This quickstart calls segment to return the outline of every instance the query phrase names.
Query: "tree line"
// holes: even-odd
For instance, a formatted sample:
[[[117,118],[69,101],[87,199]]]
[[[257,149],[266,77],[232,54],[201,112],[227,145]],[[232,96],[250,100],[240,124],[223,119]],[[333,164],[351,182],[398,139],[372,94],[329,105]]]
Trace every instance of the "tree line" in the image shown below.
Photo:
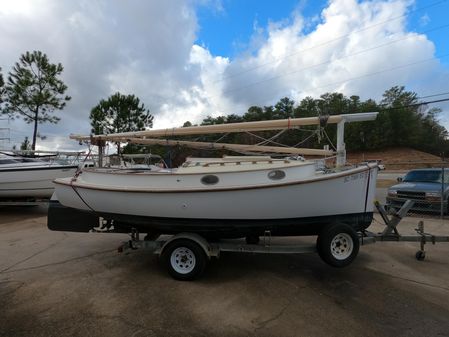
[[[361,100],[359,96],[346,96],[341,93],[325,93],[318,98],[306,97],[298,103],[287,97],[280,99],[276,104],[268,106],[252,106],[242,115],[234,114],[206,118],[199,124],[204,125],[318,116],[322,117],[324,122],[328,115],[378,111],[379,115],[375,121],[349,124],[345,127],[345,140],[347,150],[377,150],[392,147],[410,147],[438,155],[449,150],[448,132],[437,119],[442,110],[421,104],[417,93],[405,90],[404,86],[395,86],[385,91],[379,103],[372,99]],[[64,68],[60,63],[52,64],[45,53],[38,51],[24,53],[9,73],[5,83],[0,69],[0,112],[12,118],[22,118],[28,123],[33,124],[32,142],[30,145],[27,137],[22,145],[35,149],[37,138],[39,138],[38,125],[44,123],[57,123],[61,120],[53,112],[63,110],[72,97],[65,94],[68,88],[60,78]],[[117,92],[106,99],[102,99],[90,111],[91,134],[105,134],[150,129],[153,124],[153,117],[138,97]],[[324,129],[306,125],[298,130],[288,130],[277,137],[276,142],[292,146],[320,148],[325,144],[336,144],[336,125],[328,125]],[[257,143],[261,139],[249,134],[229,134],[221,142],[236,143]],[[123,149],[117,144],[118,152],[149,151],[146,147],[127,146]],[[277,132],[267,131],[260,134],[266,139],[275,136]],[[218,135],[207,135],[198,140],[213,141]],[[155,146],[155,152],[164,152],[163,148]],[[186,121],[183,126],[191,126],[192,122]]]
[[[347,151],[381,150],[391,147],[409,147],[438,155],[449,150],[448,132],[440,123],[438,117],[442,110],[438,108],[430,108],[426,105],[420,103],[417,93],[405,90],[404,86],[395,86],[383,92],[382,99],[378,102],[372,99],[361,100],[359,96],[352,96],[348,97],[341,93],[325,93],[318,98],[306,97],[298,103],[287,97],[281,99],[273,106],[252,106],[242,115],[232,115],[213,117],[209,116],[202,121],[201,125],[245,122],[253,121],[322,116],[325,121],[325,116],[332,115],[379,111],[377,119],[373,121],[347,124],[345,128],[345,140]],[[299,145],[303,147],[321,148],[325,144],[336,144],[336,125],[326,125],[325,133],[316,126],[304,126],[297,130],[289,130],[278,137],[276,141],[290,146]],[[237,143],[252,140],[249,135],[230,135],[224,142],[233,142]],[[264,132],[264,138],[274,137],[275,132]],[[183,126],[190,126],[191,122],[186,122]],[[252,142],[261,141],[253,137]],[[210,141],[213,137],[208,136]]]

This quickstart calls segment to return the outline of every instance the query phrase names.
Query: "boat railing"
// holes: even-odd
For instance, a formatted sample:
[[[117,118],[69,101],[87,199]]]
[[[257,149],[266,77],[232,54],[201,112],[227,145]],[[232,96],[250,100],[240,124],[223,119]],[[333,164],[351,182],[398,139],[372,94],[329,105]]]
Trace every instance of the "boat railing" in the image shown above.
[[[272,164],[275,162],[282,162],[286,164],[290,163],[290,160],[282,159],[283,160],[269,159],[266,159],[262,160],[248,160],[228,161],[224,161],[202,162],[197,162],[195,161],[183,163],[183,167],[193,167],[198,166],[202,167],[221,166],[232,165],[253,164],[259,164],[263,163]]]

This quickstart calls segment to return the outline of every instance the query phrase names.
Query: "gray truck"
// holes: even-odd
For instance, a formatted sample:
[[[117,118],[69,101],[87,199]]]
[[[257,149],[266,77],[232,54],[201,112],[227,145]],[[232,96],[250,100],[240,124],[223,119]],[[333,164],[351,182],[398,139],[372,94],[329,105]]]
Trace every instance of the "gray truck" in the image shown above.
[[[414,205],[411,210],[419,212],[441,212],[441,205],[443,202],[443,212],[448,214],[449,180],[449,169],[428,168],[430,169],[418,169],[409,171],[403,178],[398,178],[399,183],[390,187],[387,194],[386,203],[388,208],[398,209],[404,204],[406,200],[410,200],[414,201]]]

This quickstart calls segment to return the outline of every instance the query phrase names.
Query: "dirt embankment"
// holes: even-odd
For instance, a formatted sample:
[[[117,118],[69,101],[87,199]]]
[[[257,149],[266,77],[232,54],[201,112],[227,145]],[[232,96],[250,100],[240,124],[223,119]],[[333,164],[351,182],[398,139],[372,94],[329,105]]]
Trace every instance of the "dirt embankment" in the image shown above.
[[[347,162],[356,163],[371,160],[381,160],[387,170],[408,170],[417,168],[442,167],[443,163],[442,158],[425,152],[409,148],[393,148],[380,151],[351,152],[347,154]],[[446,166],[449,166],[449,162],[446,162]]]

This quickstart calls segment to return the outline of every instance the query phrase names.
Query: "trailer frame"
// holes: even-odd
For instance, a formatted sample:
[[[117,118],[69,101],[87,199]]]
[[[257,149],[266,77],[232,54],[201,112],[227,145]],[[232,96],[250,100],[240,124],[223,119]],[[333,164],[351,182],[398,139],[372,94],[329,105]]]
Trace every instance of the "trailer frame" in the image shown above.
[[[169,272],[175,279],[184,280],[190,280],[196,278],[204,269],[206,262],[212,258],[219,258],[221,252],[264,254],[293,254],[314,253],[318,252],[325,262],[329,263],[323,255],[319,244],[321,233],[318,237],[317,244],[278,244],[272,242],[271,232],[267,230],[261,238],[247,238],[246,243],[239,239],[230,239],[218,241],[210,241],[195,233],[180,233],[172,236],[167,239],[156,239],[147,237],[141,241],[140,234],[136,229],[132,229],[129,240],[122,243],[118,248],[119,253],[140,249],[148,250],[164,259]],[[425,232],[424,221],[420,220],[416,229],[416,235],[401,235],[398,230],[398,225],[412,207],[414,202],[409,199],[399,210],[389,214],[384,207],[376,200],[375,205],[384,222],[385,228],[381,233],[374,233],[367,230],[357,233],[358,239],[355,256],[358,252],[358,247],[379,242],[416,242],[420,243],[420,249],[415,253],[415,258],[420,261],[424,260],[426,255],[425,248],[426,243],[449,242],[449,236],[434,235]],[[165,252],[177,242],[181,242],[185,245],[189,242],[193,245],[197,245],[202,253],[196,259],[200,260],[204,258],[200,272],[187,276],[174,271],[170,264],[174,262]],[[336,267],[343,267],[351,262],[340,265],[330,264]],[[194,255],[192,250],[186,249]]]

